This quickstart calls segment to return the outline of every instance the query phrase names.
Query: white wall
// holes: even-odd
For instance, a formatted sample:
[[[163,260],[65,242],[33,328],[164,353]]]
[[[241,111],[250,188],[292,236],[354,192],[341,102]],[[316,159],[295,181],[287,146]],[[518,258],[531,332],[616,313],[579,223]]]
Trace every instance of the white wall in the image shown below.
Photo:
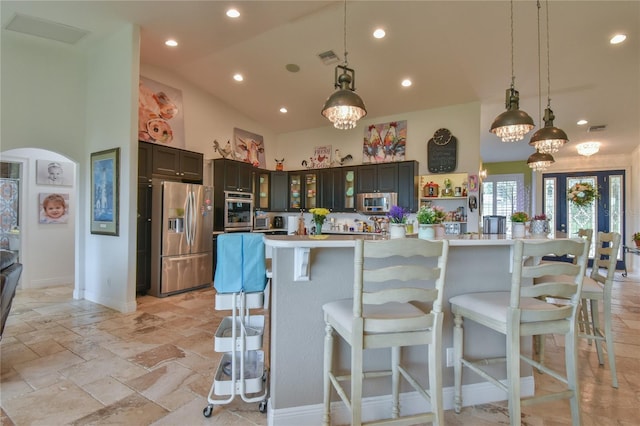
[[[136,311],[135,293],[136,263],[137,160],[138,156],[137,139],[137,98],[139,67],[139,27],[128,26],[111,35],[89,51],[87,57],[87,123],[85,165],[88,161],[90,153],[120,147],[119,222],[119,236],[94,235],[89,233],[90,201],[90,169],[84,168],[80,186],[81,198],[85,200],[81,223],[82,237],[79,249],[86,253],[79,272],[83,286],[76,295],[124,312]]]

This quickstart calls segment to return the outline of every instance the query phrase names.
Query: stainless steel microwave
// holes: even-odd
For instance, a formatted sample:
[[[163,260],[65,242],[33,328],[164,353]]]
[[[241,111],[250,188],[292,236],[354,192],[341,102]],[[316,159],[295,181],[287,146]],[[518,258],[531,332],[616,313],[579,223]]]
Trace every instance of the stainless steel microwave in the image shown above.
[[[357,194],[357,211],[361,213],[372,214],[383,214],[389,212],[391,206],[397,204],[397,193],[393,192],[387,193],[361,193]]]

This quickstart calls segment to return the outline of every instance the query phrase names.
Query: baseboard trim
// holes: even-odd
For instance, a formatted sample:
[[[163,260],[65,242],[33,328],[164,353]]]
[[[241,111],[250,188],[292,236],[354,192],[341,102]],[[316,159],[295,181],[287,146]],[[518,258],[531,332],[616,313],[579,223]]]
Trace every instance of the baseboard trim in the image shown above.
[[[268,408],[268,424],[280,426],[315,426],[321,423],[323,408],[323,404],[315,404],[306,406],[278,409]],[[464,406],[477,405],[506,400],[505,392],[488,382],[463,385],[463,400]],[[368,421],[388,417],[391,410],[391,395],[365,398],[362,406],[363,421]],[[400,395],[402,414],[410,415],[430,411],[431,408],[417,392],[408,392]],[[332,402],[332,424],[348,424],[350,420],[350,412],[342,402]],[[521,377],[521,392],[523,397],[534,395],[534,376]],[[454,387],[443,388],[443,405],[445,410],[454,409]]]

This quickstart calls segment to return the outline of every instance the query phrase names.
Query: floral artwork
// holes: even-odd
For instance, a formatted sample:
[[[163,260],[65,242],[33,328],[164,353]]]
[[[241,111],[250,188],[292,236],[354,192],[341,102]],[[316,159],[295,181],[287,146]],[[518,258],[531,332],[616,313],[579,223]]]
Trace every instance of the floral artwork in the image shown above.
[[[570,187],[568,191],[568,199],[574,204],[578,206],[585,207],[591,205],[598,196],[597,190],[592,184],[585,182],[578,182]]]
[[[368,126],[365,130],[363,149],[363,163],[379,163],[401,161],[405,159],[407,124],[406,120],[394,122],[385,123]]]
[[[255,167],[266,168],[266,163],[263,136],[246,131],[238,128],[234,128],[235,155],[235,159],[252,164]]]
[[[181,148],[185,148],[183,104],[181,91],[150,79],[140,76],[139,83],[138,114],[138,140]]]

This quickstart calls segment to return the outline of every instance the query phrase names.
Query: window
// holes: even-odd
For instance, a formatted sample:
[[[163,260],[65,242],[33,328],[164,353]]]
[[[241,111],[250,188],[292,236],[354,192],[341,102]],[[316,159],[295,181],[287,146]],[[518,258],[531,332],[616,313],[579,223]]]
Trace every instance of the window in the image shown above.
[[[514,211],[527,211],[529,203],[528,191],[524,185],[524,178],[523,174],[504,174],[502,175],[491,175],[484,179],[482,185],[482,216],[495,215],[504,216],[508,218]],[[511,224],[507,219],[507,230],[509,233]]]

